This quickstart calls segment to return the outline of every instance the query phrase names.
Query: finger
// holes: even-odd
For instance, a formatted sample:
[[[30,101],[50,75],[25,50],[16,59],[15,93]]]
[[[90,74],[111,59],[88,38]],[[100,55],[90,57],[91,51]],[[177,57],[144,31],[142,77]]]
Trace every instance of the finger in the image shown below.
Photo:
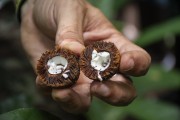
[[[36,69],[37,60],[39,59],[43,52],[44,52],[48,49],[52,49],[54,45],[53,41],[50,40],[41,33],[34,23],[32,15],[33,11],[32,12],[33,6],[31,4],[27,6],[27,3],[26,3],[23,8],[22,10],[22,14],[21,31],[21,39],[22,45],[24,48],[32,65],[33,65],[34,69]]]
[[[119,50],[121,57],[121,59],[119,69],[120,73],[129,74],[129,75],[138,76],[144,75],[148,70],[151,62],[151,58],[149,54],[144,50],[136,45],[132,43],[123,36],[118,33],[113,31],[114,30],[107,30],[105,31],[96,33],[92,32],[86,32],[86,34],[84,34],[85,38],[85,43],[92,43],[93,41],[102,40],[106,41],[107,42],[113,42]],[[115,32],[115,35],[111,35],[114,34]]]
[[[145,50],[134,44],[128,40],[123,36],[119,34],[119,39],[116,44],[120,52],[121,56],[121,58],[119,70],[122,73],[127,74],[135,76],[140,76],[145,75],[149,68],[151,62],[151,58],[150,56]],[[114,39],[113,40],[113,42],[116,42]]]
[[[37,76],[36,81],[36,87],[38,91],[39,92],[43,95],[47,97],[51,97],[52,88],[48,87],[45,85],[44,84],[40,78],[39,80],[39,76]]]
[[[119,51],[121,55],[120,67],[119,71],[122,73],[123,73],[135,76],[139,76],[143,75],[147,72],[151,62],[151,58],[147,52],[141,48],[131,42],[113,27],[113,26],[105,17],[99,10],[95,12],[95,8],[92,7],[92,9],[89,9],[93,11],[92,13],[96,13],[96,16],[92,15],[89,15],[89,17],[90,23],[94,23],[95,24],[89,24],[91,25],[91,29],[90,30],[85,32],[84,35],[84,39],[86,44],[89,44],[95,41],[101,40],[109,42],[113,42],[119,50]]]
[[[58,13],[58,27],[56,37],[56,43],[57,45],[62,47],[67,48],[75,52],[76,53],[80,54],[80,53],[84,48],[84,44],[82,35],[83,31],[83,24],[86,10],[85,5],[81,5],[81,4],[85,4],[79,1],[75,1],[69,0],[63,4],[63,8],[59,8],[58,12],[59,11],[62,11]]]
[[[131,42],[122,35],[120,33],[116,33],[110,38],[104,41],[113,42],[119,50],[121,57],[119,69],[119,72],[122,73],[135,76],[140,76],[145,75],[149,68],[151,62],[151,58],[149,54],[143,49],[136,45]]]
[[[82,112],[81,109],[83,108],[80,108],[81,104],[79,96],[76,92],[71,89],[64,89],[60,90],[56,89],[53,89],[52,92],[52,98],[59,104],[62,109],[66,111],[71,113],[75,113]]]
[[[76,90],[72,89],[60,89],[62,90],[57,89],[53,89],[52,92],[52,98],[59,104],[61,108],[68,112],[73,113],[80,113],[88,111],[90,104],[91,98],[90,100],[90,95],[88,94],[82,94],[84,93],[79,94]],[[80,88],[85,87],[85,85],[82,86],[78,85],[76,89]],[[86,89],[83,90],[84,92]],[[82,90],[81,88],[81,92],[82,92]]]
[[[123,73],[135,76],[141,76],[146,74],[149,68],[150,64],[150,58],[148,54],[142,51],[135,50],[133,51],[128,51],[121,54],[121,59],[120,64],[119,71]]]
[[[68,112],[73,113],[79,113],[86,112],[89,108],[91,102],[90,89],[90,85],[87,81],[87,83],[82,82],[78,82],[77,84],[70,88],[66,89],[53,89],[52,92],[52,98],[59,104],[61,108]],[[80,77],[78,81],[82,81],[81,79],[85,77],[83,74],[80,74]]]
[[[128,79],[126,78],[121,77],[122,80],[106,81],[101,82],[95,81],[92,83],[91,87],[91,91],[92,95],[93,95],[112,105],[119,106],[124,106],[129,104],[133,101],[136,96],[136,92],[135,89],[131,83],[131,85],[126,83],[124,79]]]

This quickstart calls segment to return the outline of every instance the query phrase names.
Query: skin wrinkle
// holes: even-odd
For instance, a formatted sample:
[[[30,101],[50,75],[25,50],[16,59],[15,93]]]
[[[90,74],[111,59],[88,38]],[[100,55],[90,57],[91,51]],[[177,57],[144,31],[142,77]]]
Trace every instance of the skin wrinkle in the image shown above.
[[[58,32],[56,36],[56,41],[59,45],[65,40],[73,41],[77,41],[83,45],[82,38],[83,40],[82,33],[82,23],[81,21],[83,21],[82,17],[81,20],[80,19],[79,23],[74,24],[70,25],[67,26],[67,25],[63,23],[65,21],[62,21],[58,20],[60,21],[59,25],[58,25],[60,29],[58,29]],[[79,7],[78,6],[77,4],[75,8],[78,13],[79,11],[79,14],[83,13],[83,10]],[[59,18],[63,18],[62,14]],[[77,19],[76,16],[75,19]],[[71,9],[73,9],[72,7]]]
[[[84,40],[84,42],[91,41],[95,41],[107,39],[111,37],[112,37],[114,30],[104,30],[104,31],[96,33],[92,32],[86,32],[83,34]]]
[[[78,36],[79,34],[79,32],[77,32],[81,30],[79,30],[76,31],[71,29],[74,29],[74,27],[71,27],[74,25],[70,26],[67,26],[61,27],[61,30],[58,30],[58,32],[56,36],[57,43],[60,44],[62,44],[60,43],[67,39],[74,41],[77,41],[83,45],[82,38],[83,37]]]
[[[57,24],[56,17],[57,15],[56,8],[57,10],[56,5],[54,2],[53,7],[54,8],[52,12],[53,16],[52,19],[54,20],[52,20],[54,23],[56,31],[57,29]]]
[[[96,8],[91,5],[89,5],[89,10],[87,12],[88,15],[87,16],[92,19],[88,19],[88,23],[86,27],[86,31],[89,32],[87,31],[92,31],[96,32],[97,29],[97,32],[101,30],[104,30],[108,28],[114,28],[113,26],[105,17],[101,12],[100,10]],[[106,19],[101,19],[103,17]]]
[[[53,3],[55,2],[51,1],[48,1],[51,3],[47,3],[47,0],[37,0],[36,4],[34,5],[35,7],[34,6],[33,16],[35,24],[40,31],[42,31],[42,32],[44,35],[52,40],[54,40],[55,32],[57,30],[55,22],[53,20],[54,17],[51,16],[53,16],[52,11],[54,9],[53,7]],[[48,31],[44,29],[44,25],[46,28],[47,30],[48,28]],[[47,20],[47,22],[45,22],[43,21]],[[38,5],[41,4],[41,6]],[[52,17],[49,17],[50,16]]]
[[[56,14],[55,9],[56,6],[54,2],[52,0],[51,6],[50,4],[50,9],[47,10],[50,12],[50,17],[51,15],[50,20],[51,18],[50,23],[51,25],[52,23],[53,29],[54,27],[56,31],[57,29],[56,25],[57,27],[57,22],[54,20],[56,20],[55,15],[56,17],[55,12]],[[52,9],[54,10],[51,10]]]

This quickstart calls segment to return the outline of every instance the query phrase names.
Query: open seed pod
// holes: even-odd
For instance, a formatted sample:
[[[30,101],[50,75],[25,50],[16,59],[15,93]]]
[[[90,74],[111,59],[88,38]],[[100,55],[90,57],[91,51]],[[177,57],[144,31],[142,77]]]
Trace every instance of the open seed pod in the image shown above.
[[[42,86],[54,87],[63,88],[71,86],[76,83],[77,79],[79,78],[80,70],[78,62],[78,58],[72,51],[62,48],[57,48],[54,50],[46,51],[45,54],[44,52],[38,62],[37,67],[37,73],[39,77],[40,81],[41,82],[37,84],[39,84]]]
[[[86,48],[82,53],[80,57],[79,64],[81,69],[85,75],[89,78],[94,80],[98,80],[101,81],[106,80],[110,78],[115,74],[117,73],[119,67],[120,61],[120,54],[118,50],[114,44],[110,42],[106,42],[98,41],[86,47]]]

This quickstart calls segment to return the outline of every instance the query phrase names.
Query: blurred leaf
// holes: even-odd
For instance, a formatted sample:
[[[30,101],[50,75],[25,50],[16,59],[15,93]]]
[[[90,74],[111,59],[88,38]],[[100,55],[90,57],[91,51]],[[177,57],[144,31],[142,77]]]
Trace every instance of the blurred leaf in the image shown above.
[[[113,1],[111,0],[102,0],[101,5],[100,3],[98,7],[100,7],[98,8],[102,10],[102,11],[105,15],[107,17],[110,19],[112,19],[115,15],[114,8],[113,10],[114,5],[113,7],[114,3],[114,0]]]
[[[123,120],[123,117],[124,119],[126,115],[132,115],[140,119],[145,120],[160,120],[158,119],[167,120],[179,120],[179,114],[180,110],[175,106],[165,103],[161,101],[148,98],[148,99],[143,98],[144,94],[151,92],[155,92],[163,90],[167,90],[176,88],[180,87],[180,79],[179,81],[180,76],[179,72],[174,70],[169,72],[164,70],[162,66],[156,65],[152,65],[147,75],[142,77],[134,78],[134,83],[137,89],[137,93],[141,98],[136,99],[134,102],[127,107],[115,107],[107,104],[97,99],[93,100],[93,102],[91,108],[87,114],[89,120]]]
[[[121,9],[124,5],[128,3],[130,0],[114,0],[114,8],[115,10],[113,11],[117,11],[116,12]]]
[[[177,88],[179,88],[180,86],[180,72],[175,70],[170,71],[166,71],[159,65],[152,65],[147,75],[142,77],[136,77],[138,78],[134,77],[133,80],[134,78],[134,85],[135,85],[137,89],[137,93],[141,95],[147,93],[151,91],[166,90]]]
[[[126,114],[124,113],[123,108],[119,107],[115,107],[105,103],[105,102],[102,101],[96,98],[95,99],[94,98],[90,109],[88,113],[86,114],[89,119],[90,120],[119,120],[123,118]]]
[[[170,33],[171,34],[180,34],[180,17],[177,17],[173,19],[168,21],[154,26],[147,29],[143,32],[142,32],[140,37],[135,41],[135,43],[143,47],[144,47],[158,41],[162,40],[162,39],[165,35]]]
[[[158,100],[141,98],[142,99],[138,98],[129,105],[130,106],[124,107],[117,107],[109,105],[98,99],[93,100],[93,102],[91,108],[87,114],[88,120],[124,120],[125,117],[129,115],[133,116],[139,120],[179,120],[180,117],[179,112],[180,112],[179,108],[170,104],[164,103],[163,102]]]
[[[124,109],[127,112],[132,115],[133,115],[141,120],[179,120],[180,118],[180,109],[178,107],[168,104],[161,102],[157,100],[149,99],[136,99],[134,102]]]
[[[31,108],[21,108],[23,109],[19,109],[6,113],[0,115],[0,120],[59,120],[58,118],[52,115],[51,114],[44,111]]]
[[[110,0],[97,0],[99,1],[95,0],[88,0],[88,1],[101,10],[105,15],[107,17],[111,19],[113,18],[115,13],[113,7],[114,7],[113,4],[114,6],[114,1]]]
[[[99,4],[100,2],[101,4],[101,0],[88,0],[91,4],[97,7]]]
[[[29,96],[25,94],[19,94],[21,95],[16,95],[9,97],[9,98],[2,101],[0,101],[0,112],[2,113],[12,110],[24,107],[28,107],[32,105],[32,98]]]
[[[10,1],[11,0],[0,0],[0,11],[2,7],[3,8],[4,5]]]
[[[97,0],[99,1],[95,0],[88,0],[89,2],[98,8],[103,12],[105,16],[112,20],[115,16],[117,11],[125,4],[130,0]]]
[[[123,26],[123,22],[121,21],[113,20],[112,22],[115,27],[120,31],[122,30]]]

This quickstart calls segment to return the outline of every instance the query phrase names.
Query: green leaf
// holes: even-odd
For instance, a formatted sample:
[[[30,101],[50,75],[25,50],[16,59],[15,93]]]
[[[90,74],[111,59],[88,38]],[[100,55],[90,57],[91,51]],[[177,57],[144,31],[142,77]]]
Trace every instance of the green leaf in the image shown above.
[[[164,68],[159,65],[157,65],[153,64],[149,71],[147,75],[142,77],[134,77],[134,82],[139,98],[135,99],[128,107],[115,107],[105,103],[100,100],[97,99],[93,100],[92,106],[87,114],[89,120],[122,120],[124,119],[126,115],[132,115],[136,117],[141,120],[161,120],[159,119],[166,120],[179,120],[180,116],[179,115],[180,110],[175,106],[168,104],[156,99],[146,98],[144,98],[144,95],[150,92],[156,92],[164,90],[174,89],[180,87],[180,75],[179,71],[174,70],[170,71],[167,71],[163,69]]]
[[[178,88],[180,87],[180,72],[175,70],[170,71],[166,71],[159,65],[152,65],[147,74],[148,75],[146,75],[142,77],[133,77],[134,84],[137,90],[137,92],[140,96],[149,92],[157,91],[162,90],[166,90]]]
[[[20,95],[15,95],[8,98],[9,99],[1,100],[0,103],[0,109],[1,113],[2,113],[16,109],[21,108],[28,107],[32,105],[32,100],[31,96],[25,95],[27,94],[18,94]]]
[[[164,103],[161,101],[154,99],[147,98],[149,99],[141,98],[136,98],[129,106],[125,107],[118,107],[112,106],[98,99],[93,100],[92,106],[91,107],[89,111],[86,115],[89,119],[87,120],[124,120],[124,118],[128,115],[129,115],[133,116],[139,120],[179,120],[180,117],[179,112],[180,114],[180,110],[179,108],[175,106],[170,104]]]
[[[113,0],[114,2],[114,7],[113,7],[116,12],[120,10],[123,6],[129,2],[131,0]]]
[[[180,34],[180,17],[177,17],[168,21],[154,26],[147,29],[142,32],[140,36],[135,42],[137,44],[143,47],[144,47],[151,44],[156,42],[162,40],[163,37],[168,34]]]
[[[124,109],[125,111],[141,120],[179,120],[180,118],[180,109],[178,107],[165,103],[162,102],[157,100],[151,99],[136,99],[134,102]]]
[[[120,107],[115,107],[104,102],[96,98],[94,99],[93,100],[93,101],[91,105],[91,108],[90,109],[86,115],[89,119],[87,120],[121,120],[126,114],[124,113],[122,108]]]
[[[98,8],[102,10],[101,11],[105,14],[104,15],[110,19],[112,19],[115,15],[114,8],[113,10],[114,1],[110,0],[102,0],[101,3],[102,4],[99,4]]]
[[[114,8],[113,10],[114,6],[114,1],[110,0],[97,0],[99,1],[95,0],[88,0],[89,2],[101,10],[105,15],[107,17],[111,19],[114,17],[115,13]]]
[[[116,28],[117,29],[120,31],[122,30],[123,26],[123,22],[121,21],[113,20],[111,21]]]
[[[54,116],[47,112],[40,110],[32,108],[20,108],[22,109],[18,109],[10,112],[5,113],[0,115],[0,120],[60,120],[60,119]]]
[[[96,1],[98,0],[88,0],[88,2],[89,2],[93,5],[97,7],[101,1],[101,0]]]

